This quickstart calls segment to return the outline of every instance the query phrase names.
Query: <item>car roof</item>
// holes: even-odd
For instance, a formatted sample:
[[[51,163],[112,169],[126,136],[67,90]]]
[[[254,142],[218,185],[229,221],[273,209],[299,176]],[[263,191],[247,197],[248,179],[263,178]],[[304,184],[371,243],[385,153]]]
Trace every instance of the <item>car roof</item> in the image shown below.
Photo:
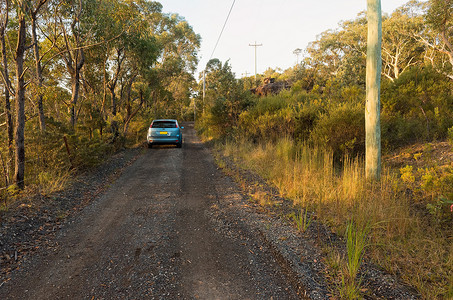
[[[175,119],[155,119],[157,120],[153,120],[153,122],[160,121],[166,121],[177,122],[177,120]]]

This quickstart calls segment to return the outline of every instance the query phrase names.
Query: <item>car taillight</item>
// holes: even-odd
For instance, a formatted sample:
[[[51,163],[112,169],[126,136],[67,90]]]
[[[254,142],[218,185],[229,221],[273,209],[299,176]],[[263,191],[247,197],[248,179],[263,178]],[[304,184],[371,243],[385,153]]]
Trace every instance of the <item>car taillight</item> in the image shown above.
[[[174,128],[178,128],[178,124],[175,124],[176,127]]]

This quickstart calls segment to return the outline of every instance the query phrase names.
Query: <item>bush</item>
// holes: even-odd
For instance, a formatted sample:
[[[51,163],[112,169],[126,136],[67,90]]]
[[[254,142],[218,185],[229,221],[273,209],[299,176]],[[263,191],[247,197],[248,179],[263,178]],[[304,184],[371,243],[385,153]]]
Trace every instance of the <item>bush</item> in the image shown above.
[[[426,125],[423,121],[418,118],[413,118],[403,117],[400,113],[396,113],[393,115],[384,114],[381,115],[381,134],[383,147],[388,150],[392,150],[402,146],[408,145],[412,143],[425,141],[428,140]]]
[[[311,141],[316,145],[327,148],[332,150],[335,159],[339,159],[346,154],[352,156],[361,155],[364,153],[365,137],[365,127],[364,110],[359,105],[345,104],[340,104],[338,105],[333,105],[329,111],[321,116],[312,131],[310,137]]]
[[[451,93],[452,85],[450,81],[445,80],[445,77],[429,67],[415,67],[403,73],[398,79],[393,82],[384,82],[382,90],[382,137],[385,145],[395,147],[406,145],[415,142],[431,141],[440,138],[442,139],[447,137],[448,130],[453,124],[453,97]]]
[[[451,145],[453,145],[453,127],[452,127],[448,129],[448,139]]]
[[[316,125],[321,115],[326,112],[326,108],[323,102],[319,100],[316,100],[311,102],[305,103],[299,103],[292,107],[292,117],[295,123],[293,136],[295,141],[299,141],[300,142],[309,140],[311,132]]]

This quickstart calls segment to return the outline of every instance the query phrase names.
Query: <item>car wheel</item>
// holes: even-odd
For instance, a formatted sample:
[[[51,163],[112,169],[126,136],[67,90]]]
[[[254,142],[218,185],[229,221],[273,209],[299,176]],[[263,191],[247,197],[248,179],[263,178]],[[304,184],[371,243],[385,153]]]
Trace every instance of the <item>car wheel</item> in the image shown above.
[[[148,148],[152,148],[152,143],[149,143],[147,144]]]
[[[176,146],[178,148],[182,148],[182,143],[177,143]]]

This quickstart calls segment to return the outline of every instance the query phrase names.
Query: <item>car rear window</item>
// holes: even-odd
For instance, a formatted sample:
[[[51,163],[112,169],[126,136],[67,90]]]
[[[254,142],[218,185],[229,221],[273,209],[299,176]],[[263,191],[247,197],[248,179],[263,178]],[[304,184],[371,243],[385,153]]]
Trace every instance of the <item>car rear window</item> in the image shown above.
[[[177,128],[176,123],[177,122],[167,121],[154,121],[152,124],[152,128]]]

